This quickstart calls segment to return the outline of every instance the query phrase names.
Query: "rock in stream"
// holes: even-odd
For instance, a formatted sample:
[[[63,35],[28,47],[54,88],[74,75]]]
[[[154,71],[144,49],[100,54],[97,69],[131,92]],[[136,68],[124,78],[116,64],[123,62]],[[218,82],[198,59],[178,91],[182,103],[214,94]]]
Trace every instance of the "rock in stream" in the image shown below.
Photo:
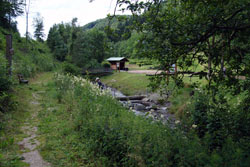
[[[115,89],[111,88],[110,87],[110,91],[112,95],[113,96],[121,102],[123,106],[131,110],[136,115],[140,116],[144,116],[153,118],[153,120],[159,121],[159,120],[163,122],[164,123],[170,123],[172,124],[175,120],[174,115],[173,115],[168,112],[168,107],[171,105],[168,103],[162,105],[158,104],[157,104],[155,100],[151,100],[150,97],[146,96],[126,96],[121,92]]]

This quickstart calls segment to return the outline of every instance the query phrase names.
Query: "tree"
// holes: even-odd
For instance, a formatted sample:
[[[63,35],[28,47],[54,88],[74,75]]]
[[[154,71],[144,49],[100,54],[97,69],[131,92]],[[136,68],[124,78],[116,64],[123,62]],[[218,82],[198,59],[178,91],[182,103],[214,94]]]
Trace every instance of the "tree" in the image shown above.
[[[226,83],[226,85],[234,85],[239,83],[237,76],[242,75],[248,77],[250,73],[249,68],[249,60],[250,52],[249,48],[250,40],[248,37],[250,33],[250,2],[247,0],[205,1],[200,1],[192,0],[188,1],[180,0],[174,0],[166,1],[162,0],[136,1],[118,0],[118,5],[126,5],[127,9],[131,10],[134,16],[143,19],[143,24],[136,24],[136,27],[143,35],[138,46],[142,55],[159,60],[163,70],[168,71],[173,64],[177,63],[180,70],[188,72],[188,68],[197,62],[202,66],[206,67],[205,71],[196,74],[206,77],[209,81],[209,86],[213,83],[219,84]],[[181,83],[182,75],[172,75],[177,83]]]
[[[62,35],[60,33],[59,29],[59,25],[54,24],[53,27],[50,28],[48,36],[47,43],[49,47],[53,53],[56,59],[60,61],[64,61],[68,53],[68,49],[67,45],[64,41]]]
[[[49,47],[52,53],[54,51],[55,47],[55,33],[57,30],[57,25],[55,24],[50,28],[47,39],[47,44]]]
[[[33,21],[33,25],[35,29],[34,34],[35,37],[38,41],[43,42],[44,33],[43,30],[44,32],[43,17],[39,14],[41,13],[37,13],[37,15],[34,19]]]
[[[23,8],[22,10],[23,4],[23,0],[0,0],[0,26],[3,26],[5,28],[9,28],[14,30],[17,31],[16,25],[17,23],[11,19],[21,15],[23,12]]]
[[[77,37],[77,35],[78,31],[82,31],[80,27],[76,26],[77,19],[75,18],[74,18],[71,23],[65,23],[67,24],[62,23],[53,25],[53,27],[51,27],[48,34],[47,43],[49,47],[54,54],[57,59],[61,61],[64,61],[67,55],[71,55],[72,51],[72,46],[73,42]]]
[[[72,59],[74,63],[80,67],[84,67],[86,68],[93,67],[97,65],[103,61],[106,55],[106,37],[104,33],[99,31],[95,29],[85,32],[78,32],[77,37],[73,42],[72,51]]]

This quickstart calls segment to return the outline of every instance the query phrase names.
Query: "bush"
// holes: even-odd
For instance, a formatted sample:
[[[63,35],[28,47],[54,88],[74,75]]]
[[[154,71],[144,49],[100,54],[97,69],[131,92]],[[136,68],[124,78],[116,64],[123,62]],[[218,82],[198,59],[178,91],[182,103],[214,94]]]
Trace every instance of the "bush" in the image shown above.
[[[54,61],[52,57],[53,56],[47,53],[45,54],[39,53],[41,54],[39,54],[32,56],[32,61],[37,67],[37,71],[51,71],[55,68]]]
[[[0,112],[7,112],[10,106],[11,101],[11,97],[8,92],[10,89],[12,84],[11,80],[9,76],[7,76],[6,60],[2,54],[0,54]]]
[[[192,120],[192,124],[196,125],[196,131],[200,138],[206,138],[209,149],[213,150],[223,148],[225,143],[229,139],[233,139],[234,145],[238,145],[240,143],[249,143],[250,141],[249,124],[250,126],[250,113],[245,111],[249,110],[249,95],[246,90],[241,94],[234,97],[230,92],[230,90],[224,89],[226,90],[220,89],[215,96],[210,95],[203,92],[197,92],[192,102],[191,106],[189,106],[188,113],[189,111]],[[244,107],[248,104],[248,109]]]
[[[108,61],[104,61],[101,63],[102,67],[106,68],[110,68],[111,67],[109,62]]]
[[[63,70],[65,73],[69,73],[75,75],[80,75],[81,73],[81,68],[80,68],[73,64],[66,62],[64,62],[63,65]]]

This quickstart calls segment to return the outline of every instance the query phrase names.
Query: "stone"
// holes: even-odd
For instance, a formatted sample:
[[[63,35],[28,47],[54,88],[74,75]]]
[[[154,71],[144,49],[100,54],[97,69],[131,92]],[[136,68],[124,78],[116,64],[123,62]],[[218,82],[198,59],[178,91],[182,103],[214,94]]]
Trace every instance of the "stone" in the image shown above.
[[[150,112],[154,112],[155,110],[154,109],[150,109]]]
[[[146,107],[144,105],[140,104],[135,104],[134,109],[138,111],[141,111],[146,109]]]
[[[148,98],[143,98],[142,101],[146,102],[150,102],[150,99]]]

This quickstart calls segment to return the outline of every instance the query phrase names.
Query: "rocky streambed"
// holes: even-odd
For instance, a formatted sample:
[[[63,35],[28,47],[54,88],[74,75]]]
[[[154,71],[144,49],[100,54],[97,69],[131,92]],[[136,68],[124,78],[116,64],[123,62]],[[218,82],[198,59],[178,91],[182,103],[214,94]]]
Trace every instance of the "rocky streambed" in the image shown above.
[[[121,92],[113,88],[109,88],[110,91],[112,95],[113,96],[122,103],[123,106],[129,109],[136,115],[140,116],[144,116],[148,118],[152,117],[151,118],[156,121],[162,121],[163,123],[167,123],[174,124],[175,119],[174,115],[169,113],[170,102],[160,103],[158,102],[159,95],[155,94],[144,95],[132,96],[126,96]]]

